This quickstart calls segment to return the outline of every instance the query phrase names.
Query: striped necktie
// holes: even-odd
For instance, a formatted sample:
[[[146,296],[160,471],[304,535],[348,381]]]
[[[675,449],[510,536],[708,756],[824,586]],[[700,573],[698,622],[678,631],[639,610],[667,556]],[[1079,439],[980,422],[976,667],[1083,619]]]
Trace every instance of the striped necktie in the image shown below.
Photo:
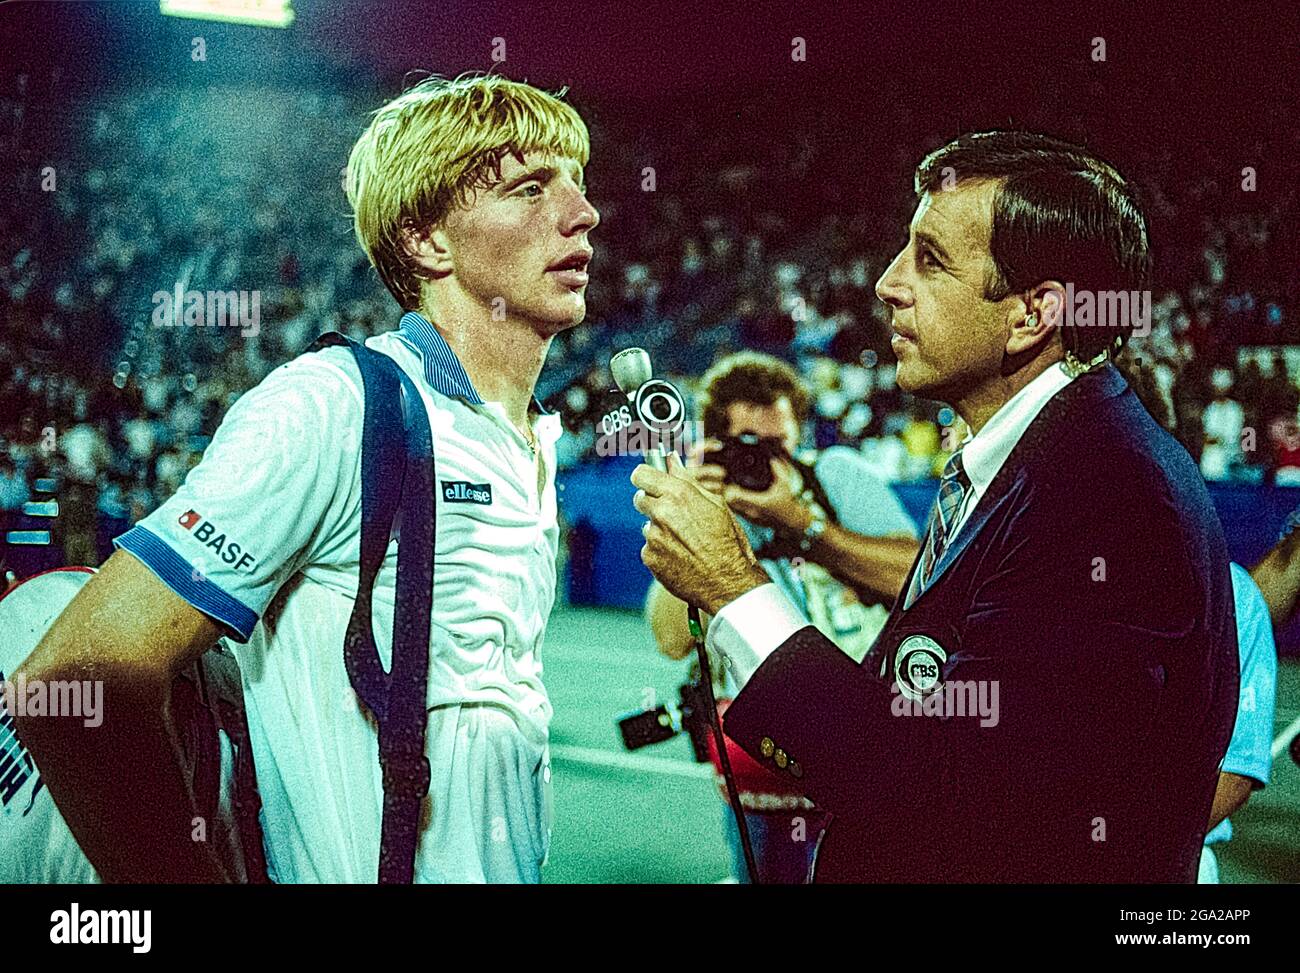
[[[930,526],[922,552],[922,556],[908,593],[905,607],[909,607],[929,581],[934,568],[941,558],[953,533],[970,481],[962,463],[960,449],[949,458],[942,473],[934,510],[930,519]]]

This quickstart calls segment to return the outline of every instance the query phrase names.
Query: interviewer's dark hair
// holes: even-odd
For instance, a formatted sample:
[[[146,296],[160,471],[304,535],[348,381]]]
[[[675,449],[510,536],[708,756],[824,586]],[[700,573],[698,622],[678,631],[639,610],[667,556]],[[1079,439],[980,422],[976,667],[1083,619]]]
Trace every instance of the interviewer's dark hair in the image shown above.
[[[1113,167],[1081,147],[1039,134],[1015,131],[998,131],[965,135],[930,153],[915,170],[916,195],[937,192],[969,180],[992,179],[1000,181],[993,201],[991,248],[994,270],[985,284],[985,298],[996,301],[1049,280],[1073,283],[1076,290],[1141,291],[1149,287],[1150,259],[1145,221],[1132,189]],[[1063,329],[1064,346],[1086,362],[1111,346],[1116,338],[1127,339],[1132,323],[1123,327],[1103,326]]]
[[[770,355],[749,351],[742,351],[727,356],[717,361],[703,376],[697,398],[705,435],[711,438],[722,438],[728,434],[727,410],[733,402],[742,402],[765,406],[774,405],[782,396],[789,399],[794,417],[801,424],[807,419],[810,411],[810,395],[794,370],[788,363]]]

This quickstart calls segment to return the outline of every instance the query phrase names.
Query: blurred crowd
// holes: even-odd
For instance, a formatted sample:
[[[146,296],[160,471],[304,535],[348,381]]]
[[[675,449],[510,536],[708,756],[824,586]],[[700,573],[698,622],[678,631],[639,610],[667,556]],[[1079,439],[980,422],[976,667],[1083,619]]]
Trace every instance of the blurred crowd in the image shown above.
[[[0,95],[0,137],[14,193],[0,217],[0,518],[12,515],[56,481],[70,532],[80,522],[79,543],[95,549],[178,487],[234,398],[327,329],[361,337],[394,327],[398,312],[354,240],[339,173],[380,92],[323,93],[241,88],[123,90],[65,104],[18,76]],[[718,356],[743,347],[767,351],[796,362],[814,394],[809,444],[858,446],[891,481],[932,477],[942,465],[957,419],[949,408],[913,398],[896,387],[886,310],[873,294],[875,281],[904,239],[911,210],[910,169],[949,132],[863,149],[846,165],[853,139],[836,125],[833,107],[774,135],[757,104],[719,112],[720,123],[677,113],[648,129],[644,113],[578,103],[592,126],[591,197],[602,213],[585,324],[556,339],[538,393],[565,416],[562,465],[592,462],[596,422],[612,382],[606,365],[612,352],[636,344],[649,350],[658,372],[688,389]],[[1214,480],[1300,482],[1300,359],[1281,346],[1295,343],[1296,279],[1270,253],[1296,253],[1294,195],[1261,213],[1231,179],[1239,160],[1164,156],[1138,160],[1158,253],[1151,332],[1133,340],[1123,359],[1136,388]],[[257,291],[261,301],[258,327],[191,327],[159,315],[155,294],[183,290]],[[94,552],[73,547],[69,562],[98,563]],[[1188,179],[1187,171],[1230,175]]]

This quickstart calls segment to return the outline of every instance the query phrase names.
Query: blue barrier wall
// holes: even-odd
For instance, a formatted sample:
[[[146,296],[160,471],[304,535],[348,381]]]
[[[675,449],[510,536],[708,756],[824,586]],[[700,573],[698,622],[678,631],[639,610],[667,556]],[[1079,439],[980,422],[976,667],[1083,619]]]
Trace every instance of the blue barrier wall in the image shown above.
[[[637,463],[631,458],[611,458],[601,463],[570,471],[560,477],[560,503],[563,516],[571,529],[567,584],[571,603],[641,609],[651,577],[640,561],[642,518],[631,505],[634,490],[628,478]],[[1275,542],[1287,515],[1300,504],[1300,487],[1264,487],[1240,484],[1209,484],[1209,490],[1223,524],[1231,559],[1248,567],[1254,565]],[[892,486],[907,512],[921,529],[927,517],[937,489],[937,480]],[[1279,633],[1278,644],[1289,652],[1300,647],[1300,622]]]
[[[651,577],[640,561],[642,518],[632,506],[633,488],[628,478],[638,462],[632,457],[613,457],[560,474],[557,485],[561,515],[568,526],[569,555],[565,582],[571,603],[641,609]],[[1272,546],[1287,515],[1300,504],[1300,487],[1264,487],[1241,484],[1209,484],[1209,490],[1223,524],[1231,558],[1249,568]],[[9,567],[22,576],[64,564],[60,546],[28,547],[8,546],[4,551]],[[893,485],[894,491],[919,528],[924,524],[938,484],[934,481]],[[111,539],[126,530],[129,523],[101,517],[98,526],[101,557],[111,553]],[[0,529],[50,529],[51,521],[11,514],[0,516]],[[1288,652],[1300,650],[1300,621],[1278,634],[1278,646]]]

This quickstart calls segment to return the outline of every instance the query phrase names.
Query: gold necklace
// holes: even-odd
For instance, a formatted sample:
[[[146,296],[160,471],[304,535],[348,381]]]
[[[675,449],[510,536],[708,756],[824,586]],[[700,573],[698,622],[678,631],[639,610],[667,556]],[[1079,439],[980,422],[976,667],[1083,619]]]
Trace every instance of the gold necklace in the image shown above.
[[[536,459],[538,450],[536,435],[527,420],[526,421],[523,431],[526,444],[533,458]]]

